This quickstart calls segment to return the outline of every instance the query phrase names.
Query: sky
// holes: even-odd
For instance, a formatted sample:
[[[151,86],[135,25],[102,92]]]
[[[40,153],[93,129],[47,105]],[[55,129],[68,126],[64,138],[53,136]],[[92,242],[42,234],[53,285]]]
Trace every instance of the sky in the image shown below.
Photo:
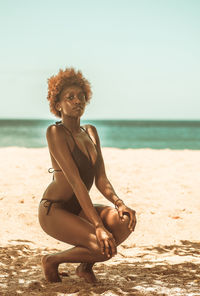
[[[81,70],[92,86],[93,96],[82,119],[123,119],[200,120],[200,0],[194,0],[67,0],[17,0],[0,0],[0,85],[1,99],[0,118],[24,118],[57,119],[50,113],[47,98],[47,79],[65,67],[73,67]]]

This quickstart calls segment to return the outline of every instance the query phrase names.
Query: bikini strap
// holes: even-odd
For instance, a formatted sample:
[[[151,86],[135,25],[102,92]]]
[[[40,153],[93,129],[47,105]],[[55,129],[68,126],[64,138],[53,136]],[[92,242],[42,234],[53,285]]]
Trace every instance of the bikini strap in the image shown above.
[[[57,123],[60,123],[63,127],[63,128],[67,130],[71,136],[73,140],[76,147],[78,147],[79,151],[80,149],[77,144],[75,140],[71,131],[60,122]],[[87,129],[84,129],[81,125],[80,127],[81,129],[85,131],[95,146],[96,148],[96,145],[93,141],[89,134],[86,130]],[[89,152],[87,151],[89,158],[92,164],[92,160]]]
[[[80,128],[85,131],[85,132],[88,136],[95,146],[96,147],[97,146],[96,143],[95,144],[87,130],[81,126]]]
[[[69,132],[76,146],[77,146],[77,144],[71,131],[66,127],[62,124],[61,124],[64,128],[65,129]],[[87,129],[84,129],[81,125],[80,127],[89,137],[94,144],[95,145],[96,145],[91,138],[89,134],[86,130]]]
[[[60,124],[61,125],[69,132],[73,139],[76,145],[77,145],[72,133],[69,129],[62,124],[62,121],[57,121],[56,124]],[[94,144],[96,147],[96,145],[92,139],[90,135],[84,127],[80,126],[80,127],[89,137]]]
[[[48,171],[50,173],[59,172],[63,170],[56,170],[53,168],[49,168]],[[53,181],[54,179],[54,174],[53,176]]]
[[[56,170],[53,168],[49,168],[48,171],[50,173],[54,173],[56,171],[63,171],[61,170]]]
[[[75,144],[76,145],[77,145],[75,140],[71,131],[60,122],[57,123],[60,123],[61,126],[63,126],[63,128],[67,130],[71,136]]]

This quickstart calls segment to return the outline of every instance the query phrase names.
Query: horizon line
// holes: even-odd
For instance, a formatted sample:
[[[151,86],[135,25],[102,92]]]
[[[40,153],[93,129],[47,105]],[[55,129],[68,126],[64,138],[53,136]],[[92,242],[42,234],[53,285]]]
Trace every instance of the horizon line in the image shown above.
[[[81,121],[91,121],[89,120],[96,121],[200,121],[200,119],[192,119],[174,118],[168,119],[170,118],[87,118],[85,119],[81,119]],[[45,120],[43,121],[47,120],[58,121],[61,119],[57,118],[20,118],[19,117],[13,118],[6,117],[4,118],[0,118],[0,120]]]

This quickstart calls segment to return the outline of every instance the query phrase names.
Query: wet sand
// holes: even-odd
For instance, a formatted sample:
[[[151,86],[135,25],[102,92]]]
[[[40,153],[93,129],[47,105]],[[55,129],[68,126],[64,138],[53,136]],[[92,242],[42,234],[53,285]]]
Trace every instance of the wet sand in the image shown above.
[[[33,149],[10,147],[0,148],[1,176],[0,203],[1,232],[0,249],[0,295],[104,295],[108,296],[119,295],[193,295],[200,295],[200,230],[200,151],[181,150],[183,151],[142,149],[135,150],[131,149],[123,150],[111,148],[103,148],[107,174],[116,191],[126,204],[136,210],[138,222],[134,233],[119,247],[117,256],[106,262],[98,263],[93,267],[99,281],[93,285],[86,283],[75,274],[75,270],[78,264],[62,264],[59,271],[67,271],[70,275],[62,279],[62,283],[49,284],[43,277],[40,264],[41,256],[48,253],[66,249],[71,247],[46,235],[40,227],[37,217],[37,208],[42,195],[47,185],[51,182],[52,176],[47,171],[51,164],[47,148]],[[91,198],[94,203],[111,204],[93,187],[91,191]]]

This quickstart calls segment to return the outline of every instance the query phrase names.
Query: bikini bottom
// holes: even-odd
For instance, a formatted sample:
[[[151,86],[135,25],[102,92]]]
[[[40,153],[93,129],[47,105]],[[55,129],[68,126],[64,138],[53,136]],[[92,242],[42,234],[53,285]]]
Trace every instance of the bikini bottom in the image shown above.
[[[59,205],[60,207],[61,208],[67,210],[67,211],[76,215],[79,215],[82,209],[78,200],[75,194],[74,193],[70,199],[66,201],[62,200],[53,200],[47,199],[45,198],[41,199],[40,204],[42,201],[46,201],[44,203],[44,207],[47,208],[47,212],[46,215],[48,215],[51,209],[52,205],[53,204],[55,203]]]

